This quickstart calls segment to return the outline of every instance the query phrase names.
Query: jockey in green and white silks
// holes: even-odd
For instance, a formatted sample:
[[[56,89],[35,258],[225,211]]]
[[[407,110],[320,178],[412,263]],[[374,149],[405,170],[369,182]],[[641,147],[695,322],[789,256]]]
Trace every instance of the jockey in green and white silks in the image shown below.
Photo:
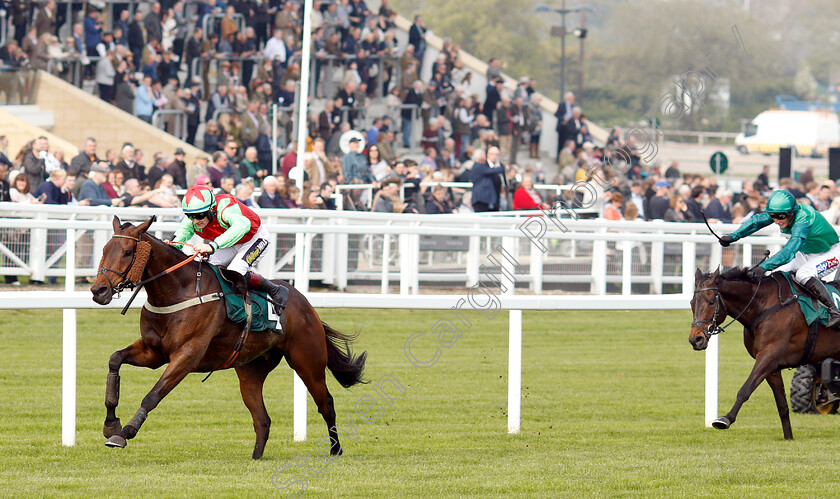
[[[810,205],[796,203],[794,196],[788,191],[780,190],[773,193],[769,199],[764,213],[757,214],[749,219],[736,231],[720,238],[721,245],[726,246],[775,222],[784,234],[791,237],[781,250],[750,272],[753,277],[757,278],[763,275],[765,271],[777,270],[790,272],[796,280],[812,292],[830,312],[828,326],[832,327],[840,323],[840,312],[821,278],[835,270],[840,264],[840,239],[834,229],[823,216]]]
[[[194,245],[196,250],[210,254],[209,263],[225,267],[244,276],[247,284],[252,288],[266,292],[279,307],[284,307],[288,294],[287,288],[274,283],[258,274],[253,269],[257,262],[262,259],[270,237],[268,232],[261,224],[259,216],[252,210],[232,196],[227,194],[215,196],[209,188],[201,186],[194,186],[188,190],[182,201],[182,206],[185,216],[175,234],[174,243],[183,243],[197,235],[208,241]]]

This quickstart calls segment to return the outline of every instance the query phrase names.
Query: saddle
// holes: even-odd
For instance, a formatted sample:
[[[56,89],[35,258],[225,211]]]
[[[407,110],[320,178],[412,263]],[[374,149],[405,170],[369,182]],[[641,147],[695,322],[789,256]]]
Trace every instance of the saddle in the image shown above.
[[[220,282],[225,299],[227,317],[233,322],[240,324],[247,324],[250,319],[250,331],[269,331],[279,334],[283,334],[282,323],[283,319],[282,315],[284,308],[279,304],[275,304],[262,292],[250,289],[245,281],[245,277],[238,273],[212,264],[208,264]],[[270,302],[274,306],[269,306]]]

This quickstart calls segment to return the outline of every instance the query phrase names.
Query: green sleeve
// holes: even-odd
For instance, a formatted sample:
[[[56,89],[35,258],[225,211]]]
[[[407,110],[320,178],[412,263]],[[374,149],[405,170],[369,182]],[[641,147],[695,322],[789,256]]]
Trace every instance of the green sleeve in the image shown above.
[[[760,213],[751,217],[745,222],[734,232],[729,235],[736,241],[744,237],[748,236],[761,229],[773,223],[772,218],[766,213]]]
[[[245,235],[251,230],[251,221],[242,212],[238,204],[232,201],[224,200],[219,203],[218,212],[220,215],[220,224],[228,226],[227,230],[222,234],[216,238],[214,242],[221,248],[225,248],[233,246]],[[222,204],[225,203],[234,203],[226,208]]]
[[[790,239],[783,247],[780,251],[764,262],[760,266],[769,271],[771,271],[791,261],[799,250],[803,247],[807,240],[811,230],[811,225],[808,223],[798,223],[793,226]]]
[[[176,231],[173,242],[178,243],[186,242],[193,237],[195,233],[195,229],[192,221],[188,217],[184,217]]]

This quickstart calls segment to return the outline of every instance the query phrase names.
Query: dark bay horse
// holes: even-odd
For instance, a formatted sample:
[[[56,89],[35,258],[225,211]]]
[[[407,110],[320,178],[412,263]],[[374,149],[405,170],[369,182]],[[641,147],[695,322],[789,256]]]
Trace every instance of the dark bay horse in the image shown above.
[[[840,332],[820,326],[815,341],[808,345],[809,328],[788,284],[782,276],[772,274],[757,281],[750,281],[745,269],[733,268],[721,274],[718,270],[710,274],[704,274],[698,269],[696,273],[694,295],[691,301],[693,320],[689,341],[695,350],[705,350],[711,335],[721,332],[718,327],[728,315],[744,325],[744,345],[756,362],[750,375],[738,392],[736,400],[729,413],[713,421],[713,428],[726,429],[734,422],[741,407],[762,381],[766,380],[773,392],[785,439],[793,439],[781,370],[819,361],[840,354]]]
[[[208,296],[221,292],[220,284],[206,267],[198,290],[196,278],[199,264],[190,260],[186,265],[145,284],[149,306],[156,307],[174,307],[198,296],[205,297],[204,301],[176,311],[158,310],[158,314],[143,307],[140,322],[140,339],[110,357],[106,393],[104,434],[110,447],[125,447],[128,439],[134,438],[150,411],[190,373],[218,371],[231,361],[234,348],[244,327],[227,320],[224,300],[206,300]],[[252,458],[257,459],[262,456],[269,435],[270,419],[263,401],[263,385],[267,375],[285,358],[305,384],[327,425],[333,455],[343,453],[335,427],[335,409],[326,382],[326,368],[330,369],[337,381],[346,388],[362,382],[366,353],[354,357],[348,345],[355,337],[335,330],[322,321],[315,310],[302,294],[286,283],[279,282],[289,288],[288,302],[283,317],[283,334],[268,332],[251,332],[241,351],[232,363],[239,379],[242,398],[253,418],[256,440]],[[183,253],[146,233],[154,218],[136,226],[113,217],[114,235],[104,248],[97,278],[91,288],[94,301],[104,305],[111,301],[114,293],[130,283],[155,276],[188,259]],[[115,414],[119,399],[119,368],[125,364],[155,369],[168,363],[162,376],[143,400],[134,417],[123,427]]]

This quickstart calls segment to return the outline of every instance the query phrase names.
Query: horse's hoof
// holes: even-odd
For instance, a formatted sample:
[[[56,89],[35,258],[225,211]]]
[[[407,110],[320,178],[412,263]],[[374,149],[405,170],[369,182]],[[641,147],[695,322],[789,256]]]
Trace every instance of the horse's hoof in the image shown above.
[[[120,448],[124,448],[127,444],[126,439],[119,435],[112,435],[104,444],[109,447]]]
[[[117,434],[122,430],[122,426],[119,417],[115,421],[110,424],[106,423],[103,428],[103,434],[106,439],[108,439]]]
[[[712,422],[712,427],[716,429],[723,430],[728,429],[732,423],[725,417],[720,417],[716,419]]]
[[[333,456],[340,456],[344,454],[344,451],[342,447],[338,446],[332,446],[330,454]]]

